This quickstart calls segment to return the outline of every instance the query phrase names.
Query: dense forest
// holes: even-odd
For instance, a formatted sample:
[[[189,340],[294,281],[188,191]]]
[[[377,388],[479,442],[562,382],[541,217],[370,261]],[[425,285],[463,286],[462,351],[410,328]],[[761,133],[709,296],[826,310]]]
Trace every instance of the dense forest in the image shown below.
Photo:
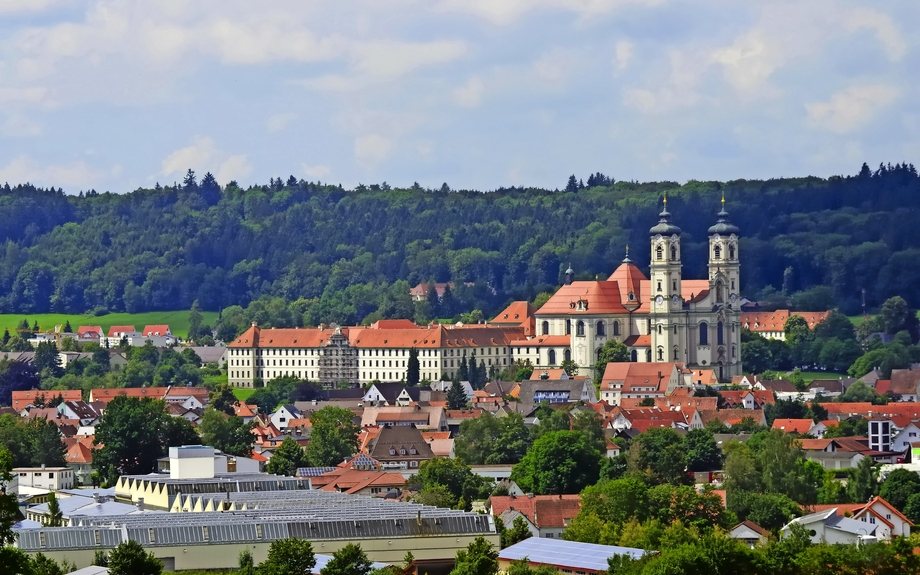
[[[424,281],[454,281],[465,312],[477,307],[490,314],[512,299],[533,299],[538,293],[555,289],[569,264],[581,280],[607,276],[619,263],[628,244],[631,258],[642,266],[649,260],[648,228],[655,224],[665,192],[674,222],[683,229],[684,277],[705,277],[707,228],[714,223],[723,193],[732,222],[742,228],[742,291],[747,297],[774,300],[803,292],[808,306],[835,307],[848,314],[859,313],[862,288],[871,310],[893,295],[902,295],[914,309],[920,302],[920,178],[912,164],[888,164],[844,177],[689,183],[616,181],[598,172],[583,184],[573,177],[563,190],[508,188],[485,192],[452,189],[392,188],[385,183],[348,189],[290,178],[244,189],[231,181],[222,187],[209,173],[199,181],[190,170],[182,184],[121,194],[40,189],[28,184],[0,187],[0,311],[23,313],[188,309],[196,299],[205,311],[246,304],[262,296],[326,303],[325,309],[348,308],[347,316],[320,320],[360,321],[383,307],[379,301]]]

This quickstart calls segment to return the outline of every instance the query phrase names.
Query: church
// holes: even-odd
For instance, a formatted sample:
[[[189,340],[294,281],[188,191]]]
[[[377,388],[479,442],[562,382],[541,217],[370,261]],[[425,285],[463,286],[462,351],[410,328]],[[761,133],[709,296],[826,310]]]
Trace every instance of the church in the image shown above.
[[[567,270],[564,284],[535,314],[534,335],[511,343],[515,359],[528,359],[538,368],[557,366],[566,360],[575,360],[581,375],[592,375],[600,350],[610,338],[626,344],[633,362],[681,362],[688,368],[711,370],[719,380],[725,382],[742,373],[740,350],[741,327],[739,229],[729,222],[723,199],[716,223],[709,230],[708,279],[683,279],[681,259],[681,229],[673,222],[665,201],[658,223],[649,230],[651,246],[650,279],[627,256],[608,279],[596,281],[574,281],[574,270]]]

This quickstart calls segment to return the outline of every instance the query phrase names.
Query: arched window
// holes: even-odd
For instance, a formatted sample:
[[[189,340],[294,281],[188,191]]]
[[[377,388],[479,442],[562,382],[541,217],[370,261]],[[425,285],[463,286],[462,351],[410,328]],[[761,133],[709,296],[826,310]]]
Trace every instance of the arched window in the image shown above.
[[[613,322],[613,335],[615,336],[619,336],[620,334],[620,325],[618,321]]]
[[[713,251],[714,255],[714,259],[718,260],[719,259],[721,258],[721,247],[718,245],[716,245]]]
[[[677,347],[674,347],[673,350],[673,361],[678,361],[679,359],[679,351]]]
[[[730,244],[729,249],[729,259],[734,260],[735,258],[735,246]]]
[[[658,346],[657,355],[658,361],[664,361],[664,351],[663,347]]]
[[[735,345],[732,345],[731,350],[731,356],[732,358],[736,357],[736,349]]]
[[[652,362],[652,353],[651,349],[648,349],[646,353],[646,361],[648,362]]]
[[[549,322],[547,321],[543,321],[542,324],[542,335],[549,335]]]
[[[673,332],[676,336],[678,333],[678,327],[679,326],[675,325],[673,327]]]
[[[567,319],[566,318],[565,329],[565,335],[571,335],[571,329],[572,325],[571,324],[571,320]]]
[[[704,322],[699,325],[699,345],[708,345],[708,324]]]
[[[677,259],[677,251],[675,246],[671,246],[670,251],[670,259],[673,261]]]
[[[599,336],[605,336],[606,334],[605,324],[601,321],[598,321],[596,325],[596,334]]]
[[[659,323],[659,325],[657,325],[657,332],[660,336],[662,333],[662,327]]]
[[[564,361],[571,361],[571,350],[569,349],[565,349],[563,353],[564,359]]]
[[[719,303],[724,302],[723,291],[723,285],[721,281],[716,282],[716,302]]]
[[[722,322],[718,322],[717,327],[717,345],[724,345],[724,331]]]
[[[663,258],[663,250],[662,246],[658,245],[656,249],[656,259],[658,260],[662,260]]]
[[[638,360],[637,349],[636,351],[635,349],[631,351],[631,361],[633,362],[637,362]]]
[[[553,366],[556,365],[556,354],[555,350],[549,350],[548,357],[548,361],[549,365]]]
[[[576,324],[576,336],[581,336],[581,337],[585,336],[585,325],[583,321],[579,320]]]

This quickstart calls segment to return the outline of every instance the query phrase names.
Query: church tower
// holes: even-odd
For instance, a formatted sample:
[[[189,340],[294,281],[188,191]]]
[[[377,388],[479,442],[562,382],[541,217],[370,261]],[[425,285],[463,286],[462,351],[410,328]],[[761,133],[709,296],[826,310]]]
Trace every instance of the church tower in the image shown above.
[[[649,331],[651,336],[651,361],[683,361],[680,356],[679,331],[676,320],[682,305],[681,292],[681,252],[680,239],[681,229],[671,222],[671,216],[667,209],[667,200],[665,196],[663,209],[659,216],[659,223],[650,229],[651,242]]]
[[[741,330],[740,321],[740,271],[738,237],[739,229],[728,221],[724,196],[716,224],[709,228],[709,260],[708,264],[710,291],[717,315],[713,333],[712,363],[713,367],[719,366],[719,379],[724,381],[741,374],[740,339]]]

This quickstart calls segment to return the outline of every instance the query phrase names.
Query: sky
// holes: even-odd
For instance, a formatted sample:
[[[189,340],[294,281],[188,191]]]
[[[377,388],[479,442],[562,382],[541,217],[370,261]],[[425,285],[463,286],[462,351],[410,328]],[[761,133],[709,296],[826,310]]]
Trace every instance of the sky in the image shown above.
[[[584,179],[597,170],[618,180],[658,181],[721,180],[854,174],[863,163],[920,162],[920,3],[915,0],[857,1],[617,0],[275,0],[258,2],[235,0],[0,0],[0,181],[60,187],[69,193],[92,189],[119,193],[181,180],[187,169],[213,173],[222,185],[234,179],[244,186],[290,176],[352,187],[360,183],[489,190],[509,186],[563,188],[570,173]]]

